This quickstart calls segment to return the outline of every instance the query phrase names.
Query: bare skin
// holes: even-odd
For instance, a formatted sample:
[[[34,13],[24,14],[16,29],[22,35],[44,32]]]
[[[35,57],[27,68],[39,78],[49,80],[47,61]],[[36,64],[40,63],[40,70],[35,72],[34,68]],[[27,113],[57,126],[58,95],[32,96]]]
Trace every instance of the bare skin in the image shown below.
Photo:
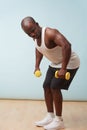
[[[58,73],[58,76],[62,78],[64,78],[64,76],[67,70],[66,69],[68,63],[71,55],[71,44],[69,42],[58,30],[50,28],[46,28],[45,34],[45,38],[44,40],[47,48],[50,49],[55,48],[53,47],[60,46],[62,49],[62,54],[63,58],[62,62],[62,66]],[[54,112],[53,104],[54,102],[56,114],[58,116],[62,116],[62,104],[63,100],[61,90],[59,89],[53,89],[49,87],[51,86],[48,86],[48,87],[44,89],[44,94],[47,110],[49,112]],[[37,43],[40,47],[41,45],[41,39],[42,27],[40,27],[38,23],[34,22],[36,21],[30,17],[28,18],[29,17],[25,18],[24,18],[21,23],[22,28],[27,35],[35,40],[36,39],[37,41]],[[35,71],[39,69],[40,71],[40,64],[43,57],[43,53],[42,55],[36,48],[36,58],[35,67]]]

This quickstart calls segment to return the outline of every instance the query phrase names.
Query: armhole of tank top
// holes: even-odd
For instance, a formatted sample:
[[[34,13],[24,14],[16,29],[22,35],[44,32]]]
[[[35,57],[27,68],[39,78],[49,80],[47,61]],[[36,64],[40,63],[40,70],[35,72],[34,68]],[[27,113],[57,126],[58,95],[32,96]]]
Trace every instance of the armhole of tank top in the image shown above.
[[[40,47],[42,46],[46,46],[43,44],[45,44],[44,39],[45,31],[46,27],[43,27],[42,30],[41,42],[41,46]],[[36,38],[34,42],[35,42],[35,47],[39,47],[38,45],[37,44]]]
[[[45,31],[46,27],[43,27],[42,30],[42,38],[41,36],[42,39],[41,40],[42,46],[46,46],[43,44],[45,44],[44,39],[45,35]]]

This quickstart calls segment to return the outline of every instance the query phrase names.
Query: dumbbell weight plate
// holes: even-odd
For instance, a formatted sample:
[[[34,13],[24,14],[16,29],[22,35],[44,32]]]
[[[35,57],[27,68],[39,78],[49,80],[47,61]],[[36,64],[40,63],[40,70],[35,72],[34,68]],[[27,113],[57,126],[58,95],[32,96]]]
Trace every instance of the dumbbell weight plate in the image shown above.
[[[58,78],[58,71],[56,71],[55,74],[55,78]]]
[[[42,74],[40,70],[38,70],[34,73],[36,77],[40,77]]]
[[[66,80],[69,80],[70,78],[70,72],[66,72],[65,77]]]

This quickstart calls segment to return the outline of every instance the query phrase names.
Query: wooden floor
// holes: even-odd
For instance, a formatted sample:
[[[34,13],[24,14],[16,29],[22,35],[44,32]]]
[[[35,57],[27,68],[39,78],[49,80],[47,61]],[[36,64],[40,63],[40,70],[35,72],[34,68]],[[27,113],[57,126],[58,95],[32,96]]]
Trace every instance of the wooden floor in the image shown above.
[[[44,101],[40,101],[24,100],[0,100],[0,130],[42,130],[44,129],[40,127],[36,127],[34,124],[34,122],[44,118],[44,117],[46,113],[46,109]],[[64,102],[63,105],[63,117],[65,125],[66,128],[62,130],[87,130],[87,102]]]

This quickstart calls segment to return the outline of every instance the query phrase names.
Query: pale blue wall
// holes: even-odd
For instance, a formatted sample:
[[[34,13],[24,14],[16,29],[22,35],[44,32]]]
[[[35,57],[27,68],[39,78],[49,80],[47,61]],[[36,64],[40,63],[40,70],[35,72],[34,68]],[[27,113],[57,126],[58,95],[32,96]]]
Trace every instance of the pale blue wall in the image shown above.
[[[45,59],[42,61],[41,68],[43,74],[41,78],[39,79],[35,78],[33,74],[34,68],[35,59],[34,52],[35,51],[33,41],[26,35],[24,33],[21,28],[20,24],[23,17],[28,16],[32,16],[39,22],[41,26],[48,26],[52,27],[57,28],[63,33],[72,44],[72,48],[77,52],[80,57],[81,61],[81,65],[76,77],[73,81],[69,90],[70,91],[63,91],[64,99],[65,100],[87,100],[87,85],[86,81],[87,71],[86,69],[87,65],[87,55],[86,57],[87,48],[87,4],[86,0],[14,0],[16,1],[10,0],[0,0],[0,98],[4,98],[29,99],[43,99],[43,92],[42,85],[49,62]]]

